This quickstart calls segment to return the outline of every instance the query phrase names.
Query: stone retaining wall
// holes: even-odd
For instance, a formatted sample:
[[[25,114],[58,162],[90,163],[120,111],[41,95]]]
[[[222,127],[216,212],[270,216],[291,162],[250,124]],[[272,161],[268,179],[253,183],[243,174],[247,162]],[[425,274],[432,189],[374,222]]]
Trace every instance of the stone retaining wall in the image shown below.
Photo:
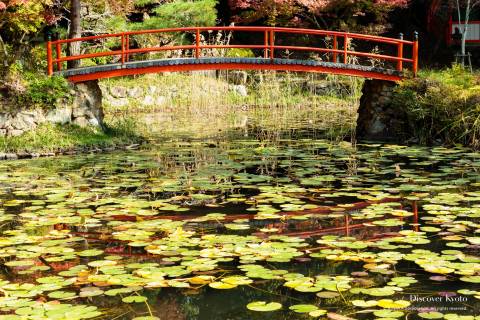
[[[50,110],[36,109],[32,110],[30,109],[10,111],[0,111],[0,136],[18,136],[28,131],[34,130],[37,126],[43,123],[64,124],[75,124],[81,126],[95,126],[103,129],[102,93],[97,81],[91,81],[79,84],[76,84],[73,89],[74,96],[72,101],[62,100],[64,101],[58,101],[56,106]]]

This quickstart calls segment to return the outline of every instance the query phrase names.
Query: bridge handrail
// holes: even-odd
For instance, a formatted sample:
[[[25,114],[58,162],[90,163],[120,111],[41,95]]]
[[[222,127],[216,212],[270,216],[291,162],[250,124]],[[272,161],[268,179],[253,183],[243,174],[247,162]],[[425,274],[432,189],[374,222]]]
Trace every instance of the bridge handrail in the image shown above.
[[[55,63],[58,71],[62,70],[62,62],[109,56],[121,56],[121,63],[123,64],[128,61],[130,54],[175,50],[194,50],[196,59],[200,57],[201,50],[217,48],[226,49],[236,48],[249,49],[264,49],[264,58],[273,59],[275,50],[307,51],[329,53],[333,55],[333,61],[337,62],[337,56],[343,56],[343,63],[348,64],[348,56],[356,56],[397,62],[397,70],[401,72],[404,68],[403,63],[411,63],[413,73],[416,77],[418,69],[418,34],[413,41],[404,40],[402,34],[398,39],[372,35],[335,31],[297,28],[273,27],[231,26],[222,26],[218,27],[186,27],[131,31],[125,32],[51,41],[51,38],[47,43],[48,74],[53,75]],[[137,35],[167,33],[173,32],[195,32],[195,44],[187,45],[162,46],[134,49],[130,49],[130,37]],[[241,44],[237,45],[206,45],[200,43],[200,33],[211,31],[223,31],[260,32],[264,33],[264,43],[260,45]],[[91,41],[108,38],[121,38],[121,50],[99,52],[61,57],[61,45],[70,43]],[[314,35],[329,37],[333,39],[333,48],[275,45],[275,36],[280,33]],[[393,45],[397,47],[397,55],[393,56],[375,53],[349,50],[349,43],[350,39],[362,40]],[[404,46],[412,46],[411,58],[404,57]],[[53,47],[55,47],[56,58],[53,57]]]

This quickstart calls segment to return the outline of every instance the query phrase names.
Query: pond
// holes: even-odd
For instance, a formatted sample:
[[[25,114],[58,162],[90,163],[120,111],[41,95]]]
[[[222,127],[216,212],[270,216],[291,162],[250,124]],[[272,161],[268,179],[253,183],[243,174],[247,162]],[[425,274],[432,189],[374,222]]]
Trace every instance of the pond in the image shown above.
[[[245,135],[243,130],[207,139],[172,138],[160,140],[138,150],[0,163],[1,261],[0,299],[1,319],[198,319],[211,320],[244,319],[473,319],[480,314],[480,154],[464,148],[418,147],[367,143],[354,146],[347,142],[336,143],[319,139],[310,129],[272,139],[267,135]]]

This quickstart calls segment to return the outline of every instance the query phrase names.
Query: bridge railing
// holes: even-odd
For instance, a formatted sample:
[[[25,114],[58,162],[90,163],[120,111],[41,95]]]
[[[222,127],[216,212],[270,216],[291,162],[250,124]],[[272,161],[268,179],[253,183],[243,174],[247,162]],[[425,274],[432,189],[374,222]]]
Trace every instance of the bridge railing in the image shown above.
[[[384,63],[393,63],[397,71],[404,72],[406,63],[411,66],[410,70],[416,75],[418,70],[418,37],[416,33],[413,41],[404,40],[402,34],[398,39],[385,37],[352,33],[321,30],[273,27],[226,26],[228,27],[192,27],[134,31],[53,41],[49,39],[47,46],[48,74],[52,75],[55,71],[62,71],[64,62],[107,57],[117,57],[118,63],[127,64],[132,56],[140,54],[182,50],[191,51],[194,58],[201,58],[206,50],[219,49],[247,49],[263,51],[263,59],[273,59],[279,56],[280,52],[304,52],[328,55],[328,61],[333,62],[339,62],[345,64],[352,64],[349,58],[356,57]],[[212,32],[238,32],[259,33],[264,42],[257,44],[233,44],[225,43],[210,44],[201,42],[201,35]],[[168,34],[173,33],[187,33],[193,36],[192,44],[164,45],[144,47],[132,47],[132,40],[135,36]],[[106,50],[98,52],[89,52],[76,55],[62,55],[65,45],[76,42],[92,44],[99,41],[116,40],[120,43],[120,48],[115,50]],[[294,36],[319,36],[328,41],[329,45],[324,47],[316,46],[300,46],[279,44],[277,40],[281,35]],[[361,50],[353,50],[352,45],[353,40],[368,43],[376,48],[380,46],[390,46],[386,51],[392,54]]]

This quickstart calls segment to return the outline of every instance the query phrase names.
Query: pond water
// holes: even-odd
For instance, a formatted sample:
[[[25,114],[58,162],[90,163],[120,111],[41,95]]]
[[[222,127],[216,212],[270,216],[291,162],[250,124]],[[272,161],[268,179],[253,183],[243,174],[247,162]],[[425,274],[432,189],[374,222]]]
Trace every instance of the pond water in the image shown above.
[[[198,319],[212,320],[243,319],[472,319],[480,313],[480,154],[463,148],[450,149],[371,144],[360,144],[354,148],[347,142],[335,143],[315,138],[310,130],[272,140],[244,134],[241,129],[237,134],[201,140],[173,139],[159,141],[139,150],[0,163],[1,276],[0,319]]]

